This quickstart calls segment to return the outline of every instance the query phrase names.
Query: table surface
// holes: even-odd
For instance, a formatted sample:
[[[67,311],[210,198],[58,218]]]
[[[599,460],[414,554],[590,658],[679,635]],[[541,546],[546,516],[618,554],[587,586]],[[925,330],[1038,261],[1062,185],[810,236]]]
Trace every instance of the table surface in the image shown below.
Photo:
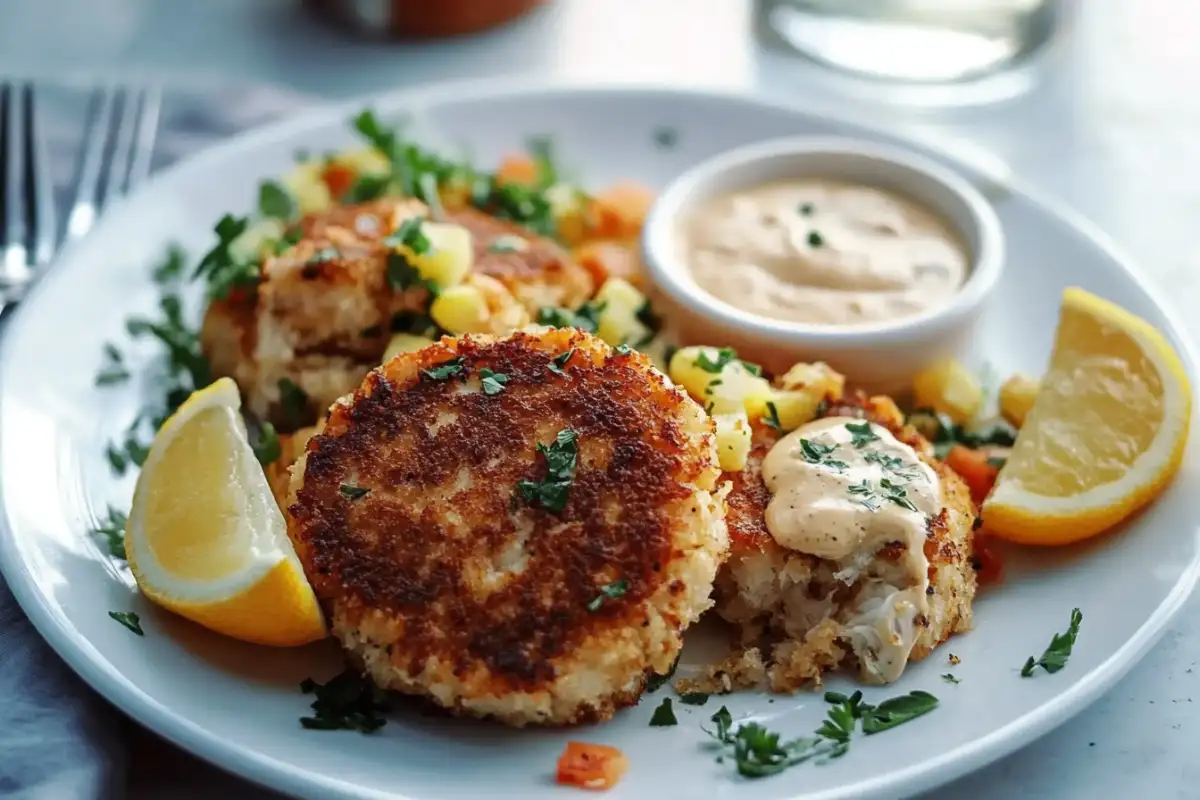
[[[1200,29],[1200,5],[1189,0],[1088,0],[1032,90],[1015,99],[988,106],[931,109],[848,100],[831,92],[822,70],[759,45],[752,36],[750,2],[729,0],[557,0],[505,29],[466,39],[421,44],[368,42],[314,20],[293,0],[37,0],[0,0],[0,73],[90,79],[103,75],[160,79],[181,84],[245,81],[271,82],[317,96],[344,97],[437,80],[500,75],[533,75],[585,81],[648,81],[756,90],[872,117],[938,140],[1003,177],[1010,174],[1075,207],[1113,237],[1185,312],[1200,302],[1200,273],[1193,264],[1199,252],[1191,214],[1200,212],[1200,94],[1184,76],[1200,66],[1194,33]],[[1200,723],[1192,697],[1200,695],[1200,627],[1198,595],[1146,659],[1097,704],[1031,746],[929,796],[935,798],[992,798],[1195,797],[1200,779]],[[153,797],[207,797],[193,790],[167,791],[160,785]],[[1200,334],[1200,315],[1183,314],[1194,342]],[[165,779],[173,770],[165,765],[154,773]]]

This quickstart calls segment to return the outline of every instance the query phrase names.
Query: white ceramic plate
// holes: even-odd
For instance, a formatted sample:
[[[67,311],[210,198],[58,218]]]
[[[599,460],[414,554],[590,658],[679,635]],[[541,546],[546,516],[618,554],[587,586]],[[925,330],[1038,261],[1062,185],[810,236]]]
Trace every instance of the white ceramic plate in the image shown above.
[[[657,697],[594,729],[526,732],[401,709],[378,735],[303,730],[296,720],[309,709],[296,684],[309,674],[322,679],[340,668],[331,645],[282,652],[227,641],[159,611],[137,597],[128,574],[112,565],[86,533],[110,503],[127,508],[133,479],[113,479],[102,452],[107,441],[120,435],[139,405],[136,389],[93,389],[103,341],[122,339],[125,316],[152,308],[156,296],[145,271],[170,241],[180,240],[194,253],[209,244],[211,224],[224,212],[250,209],[259,178],[284,172],[298,147],[320,152],[351,143],[345,122],[357,105],[318,113],[240,138],[167,172],[101,221],[91,236],[70,250],[10,323],[0,361],[0,496],[4,511],[0,565],[22,605],[49,643],[97,690],[145,725],[211,761],[278,790],[311,797],[534,798],[580,796],[553,783],[554,760],[570,737],[618,745],[633,764],[612,797],[864,798],[901,796],[932,787],[1010,752],[1067,719],[1108,688],[1148,650],[1189,593],[1200,570],[1196,444],[1174,488],[1123,531],[1083,547],[1010,555],[1008,580],[976,602],[977,628],[909,669],[896,686],[867,692],[868,701],[919,688],[941,697],[939,709],[899,730],[855,741],[848,755],[828,765],[803,765],[766,780],[743,781],[705,749],[700,726],[724,701],[738,719],[751,715],[790,736],[810,733],[826,711],[819,695],[771,698],[750,694],[711,700],[705,708],[680,707],[678,728],[647,727]],[[534,134],[550,134],[589,185],[630,176],[657,186],[700,158],[755,140],[806,133],[893,139],[882,132],[743,97],[666,90],[565,88],[478,84],[391,95],[373,103],[386,116],[415,112],[448,143],[468,145],[478,163],[490,164]],[[1007,234],[1011,260],[983,328],[987,358],[997,372],[1042,370],[1050,347],[1061,288],[1075,283],[1118,302],[1166,331],[1196,373],[1177,324],[1102,236],[1022,190],[989,190]],[[1026,656],[1040,653],[1077,605],[1086,616],[1074,655],[1063,672],[1023,680],[1017,673]],[[138,610],[147,635],[139,638],[108,618],[108,610]],[[657,147],[653,133],[664,125],[679,132],[674,149]],[[951,670],[962,682],[952,686],[938,676]],[[952,671],[946,660],[951,651],[962,659]]]

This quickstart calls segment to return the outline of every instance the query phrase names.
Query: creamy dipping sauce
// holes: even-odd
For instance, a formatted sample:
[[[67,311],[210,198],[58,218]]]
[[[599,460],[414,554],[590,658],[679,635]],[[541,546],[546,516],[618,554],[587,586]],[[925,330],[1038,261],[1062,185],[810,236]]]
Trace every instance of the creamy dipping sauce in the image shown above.
[[[762,476],[772,496],[765,513],[767,529],[781,547],[836,562],[838,579],[848,584],[861,583],[858,594],[839,620],[863,666],[863,678],[882,683],[892,682],[901,675],[919,633],[917,619],[927,613],[928,562],[924,550],[928,519],[941,509],[938,475],[907,445],[899,441],[885,428],[852,418],[836,417],[814,421],[795,430],[776,443],[763,461]],[[876,557],[879,550],[894,542],[904,547],[898,561],[883,564]]]
[[[744,311],[774,319],[818,325],[863,325],[910,317],[948,304],[964,283],[969,269],[968,251],[945,222],[926,209],[898,195],[867,186],[813,179],[767,184],[724,195],[702,203],[683,219],[677,232],[681,251],[697,284],[708,293]]]

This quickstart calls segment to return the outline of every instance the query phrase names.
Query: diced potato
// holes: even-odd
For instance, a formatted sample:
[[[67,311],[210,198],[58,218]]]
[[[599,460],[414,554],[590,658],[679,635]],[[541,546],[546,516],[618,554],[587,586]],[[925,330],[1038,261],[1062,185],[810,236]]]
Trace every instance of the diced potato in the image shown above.
[[[613,346],[618,346],[622,344],[636,345],[648,338],[653,332],[638,319],[638,312],[646,302],[646,297],[627,281],[615,278],[606,281],[594,298],[596,302],[605,304],[598,320],[597,333],[604,341]]]
[[[916,376],[913,381],[914,402],[917,408],[930,408],[946,414],[957,423],[964,424],[976,416],[983,404],[984,398],[981,384],[976,376],[956,360],[945,358],[934,363]]]
[[[530,320],[529,312],[513,295],[503,283],[489,276],[473,273],[467,277],[466,284],[479,290],[485,299],[488,316],[486,332],[498,335],[504,335],[529,324]]]
[[[325,210],[333,206],[333,197],[323,178],[323,164],[319,161],[310,161],[297,164],[282,180],[296,200],[301,213],[306,214]]]
[[[383,362],[385,363],[401,353],[414,352],[422,349],[434,341],[426,337],[407,333],[397,333],[390,339],[384,355]]]
[[[348,168],[356,177],[368,174],[388,174],[391,170],[391,164],[385,155],[371,147],[364,147],[337,153],[332,159],[332,163]]]
[[[789,390],[804,390],[817,396],[818,401],[827,396],[834,400],[840,400],[843,394],[845,385],[845,377],[823,362],[805,363],[794,364],[780,379],[780,383],[783,388]]]
[[[232,241],[229,246],[230,257],[238,261],[256,261],[273,251],[274,243],[285,233],[286,224],[281,220],[272,218],[256,220],[239,236]]]
[[[693,346],[680,349],[672,358],[669,367],[669,374],[673,382],[685,389],[695,399],[716,414],[744,411],[752,418],[757,418],[766,411],[766,403],[774,397],[771,388],[766,380],[753,374],[741,361],[722,357],[720,348]],[[712,365],[725,361],[720,372],[713,372],[698,365],[697,361],[703,354]]]
[[[738,471],[745,467],[752,442],[752,432],[748,416],[743,409],[729,413],[719,413],[713,415],[716,431],[716,442],[720,468],[725,471]]]
[[[487,332],[488,328],[489,312],[484,294],[475,286],[461,284],[444,289],[431,303],[429,312],[432,319],[442,328],[454,334]]]
[[[869,398],[869,402],[873,411],[882,420],[897,428],[901,427],[905,420],[905,415],[892,398],[886,395],[877,395]]]
[[[773,393],[771,401],[774,403],[781,428],[785,431],[790,431],[815,419],[823,396],[807,389],[778,390]]]
[[[410,262],[425,279],[431,280],[440,287],[451,287],[461,283],[473,267],[474,249],[471,234],[465,227],[448,223],[424,222],[420,229],[430,241],[429,251],[417,255],[406,247],[401,248]]]
[[[1019,373],[1011,376],[1003,383],[999,391],[999,403],[1001,416],[1016,428],[1020,429],[1033,405],[1040,388],[1040,380]]]

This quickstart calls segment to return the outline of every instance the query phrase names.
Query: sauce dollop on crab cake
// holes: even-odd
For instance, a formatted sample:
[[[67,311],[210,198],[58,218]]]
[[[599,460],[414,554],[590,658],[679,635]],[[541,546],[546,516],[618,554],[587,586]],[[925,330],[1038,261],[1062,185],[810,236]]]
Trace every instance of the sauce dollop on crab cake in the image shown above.
[[[595,336],[571,329],[535,329],[506,336],[447,338],[418,352],[401,354],[369,374],[357,391],[334,404],[321,430],[309,440],[291,476],[289,532],[336,635],[350,656],[382,687],[428,697],[453,712],[496,718],[512,725],[574,723],[609,718],[616,708],[637,701],[648,673],[667,673],[679,653],[683,631],[709,607],[713,581],[728,548],[723,501],[713,493],[719,476],[712,423],[697,404],[633,350],[611,347]]]

